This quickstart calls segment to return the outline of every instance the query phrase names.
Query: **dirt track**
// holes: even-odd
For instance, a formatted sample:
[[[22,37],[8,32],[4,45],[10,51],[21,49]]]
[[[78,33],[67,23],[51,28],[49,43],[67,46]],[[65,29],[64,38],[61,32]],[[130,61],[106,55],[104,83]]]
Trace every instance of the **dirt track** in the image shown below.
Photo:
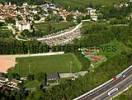
[[[8,56],[0,55],[0,72],[5,72],[6,74],[6,71],[10,68],[15,66],[16,62],[15,61],[15,57],[11,56]]]

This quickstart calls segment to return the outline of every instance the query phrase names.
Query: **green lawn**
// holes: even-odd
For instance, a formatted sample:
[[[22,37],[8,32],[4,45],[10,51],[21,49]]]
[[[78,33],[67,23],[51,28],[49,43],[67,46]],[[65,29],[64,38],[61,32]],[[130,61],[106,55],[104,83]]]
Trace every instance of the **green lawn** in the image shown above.
[[[43,35],[46,35],[51,33],[58,32],[58,31],[61,31],[61,30],[68,29],[70,27],[75,25],[73,22],[59,22],[59,23],[56,22],[56,23],[55,22],[44,22],[44,23],[37,23],[37,24],[34,24],[36,31],[41,32]],[[51,32],[49,33],[49,30],[51,30]],[[51,28],[49,29],[49,28]]]
[[[81,64],[80,63],[74,54],[68,53],[70,54],[56,55],[52,56],[48,56],[32,57],[18,58],[16,59],[17,63],[17,64],[13,71],[14,73],[14,71],[20,73],[20,75],[26,75],[30,73],[28,72],[32,73],[37,74],[35,73],[44,72],[48,73],[55,72],[70,72],[70,67],[72,72],[80,71],[81,67]]]

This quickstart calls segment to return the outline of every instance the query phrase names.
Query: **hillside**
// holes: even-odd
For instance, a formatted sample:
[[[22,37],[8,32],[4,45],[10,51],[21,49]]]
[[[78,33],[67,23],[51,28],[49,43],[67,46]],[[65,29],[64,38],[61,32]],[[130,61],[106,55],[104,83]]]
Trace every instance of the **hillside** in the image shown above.
[[[54,3],[64,7],[68,9],[68,8],[71,9],[80,9],[80,10],[88,7],[89,6],[101,6],[99,5],[104,6],[110,6],[114,4],[114,3],[118,3],[122,1],[125,1],[123,0],[50,0],[48,1],[53,1]]]
[[[63,7],[70,10],[77,10],[75,9],[83,10],[89,6],[93,6],[93,7],[97,6],[95,7],[100,6],[111,6],[116,3],[116,4],[120,2],[129,1],[127,0],[0,0],[0,2],[4,3],[5,2],[10,2],[18,4],[22,4],[22,3],[26,2],[30,4],[43,4],[45,2],[50,2],[54,3],[59,6]]]

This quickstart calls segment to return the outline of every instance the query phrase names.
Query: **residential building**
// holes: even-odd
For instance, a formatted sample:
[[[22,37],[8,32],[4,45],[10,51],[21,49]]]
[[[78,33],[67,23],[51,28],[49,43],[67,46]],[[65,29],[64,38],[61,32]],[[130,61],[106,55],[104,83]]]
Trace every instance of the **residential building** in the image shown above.
[[[9,17],[16,17],[16,9],[17,7],[14,3],[13,6],[10,2],[9,4],[5,3],[6,4],[0,4],[0,20],[3,20]]]
[[[20,21],[16,20],[16,28],[21,32],[24,30],[29,30],[30,32],[31,28],[31,22],[24,20]]]
[[[87,8],[88,12],[89,16],[90,14],[91,20],[96,21],[98,20],[98,15],[97,17],[96,9],[91,8]]]

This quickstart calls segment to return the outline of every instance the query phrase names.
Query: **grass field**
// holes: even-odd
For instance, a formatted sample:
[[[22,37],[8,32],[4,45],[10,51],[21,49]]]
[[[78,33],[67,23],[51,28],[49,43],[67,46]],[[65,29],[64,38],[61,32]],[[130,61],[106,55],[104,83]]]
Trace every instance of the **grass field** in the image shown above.
[[[123,52],[127,51],[125,52],[132,50],[123,44],[123,43],[116,40],[114,40],[109,43],[102,45],[101,48],[102,48],[100,53],[108,58],[111,58],[117,55],[120,55],[122,51]]]
[[[73,22],[60,22],[58,23],[52,22],[52,24],[50,24],[50,21],[49,23],[47,22],[43,23],[38,23],[34,25],[36,29],[37,31],[38,29],[38,31],[43,33],[43,35],[47,35],[50,34],[48,30],[49,30],[49,25],[51,25],[51,34],[52,33],[60,31],[68,28],[75,25]]]
[[[48,56],[33,57],[19,58],[16,59],[17,63],[16,67],[14,68],[13,73],[14,71],[16,72],[21,74],[19,75],[26,75],[30,73],[28,72],[32,73],[37,74],[35,73],[44,72],[48,73],[55,72],[70,72],[70,68],[72,72],[80,71],[81,67],[81,64],[80,63],[74,54],[69,53],[69,54],[60,55]]]

